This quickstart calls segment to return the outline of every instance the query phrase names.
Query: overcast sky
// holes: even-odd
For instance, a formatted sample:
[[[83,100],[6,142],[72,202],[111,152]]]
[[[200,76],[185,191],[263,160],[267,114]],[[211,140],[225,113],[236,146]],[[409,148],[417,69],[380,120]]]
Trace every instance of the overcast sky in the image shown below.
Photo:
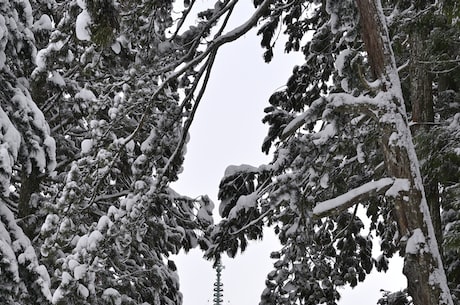
[[[261,121],[270,95],[285,84],[295,64],[302,65],[302,58],[299,54],[289,55],[282,53],[282,44],[272,63],[266,65],[262,58],[263,51],[260,47],[260,39],[253,30],[237,41],[223,47],[218,53],[207,91],[201,103],[190,132],[190,141],[188,145],[184,171],[173,187],[177,192],[193,197],[207,193],[216,205],[216,214],[218,205],[217,196],[218,186],[227,165],[250,164],[256,166],[269,162],[270,158],[261,152],[261,145],[268,129]],[[260,295],[264,288],[266,274],[272,270],[272,262],[269,256],[270,252],[278,249],[279,245],[271,229],[266,229],[264,241],[250,244],[245,253],[233,259],[224,258],[223,263],[226,269],[222,272],[225,304],[236,305],[255,305],[259,303]],[[189,254],[178,256],[175,260],[179,271],[181,290],[184,295],[184,305],[200,305],[213,304],[212,298],[215,273],[210,262],[203,260],[200,250],[193,250]],[[379,289],[394,290],[404,288],[405,280],[401,274],[401,261],[390,264],[391,274],[370,276],[364,285],[360,284],[358,288],[345,290],[339,305],[375,304],[381,295]],[[252,1],[245,0],[240,3],[230,24],[234,26],[242,22],[253,10]]]

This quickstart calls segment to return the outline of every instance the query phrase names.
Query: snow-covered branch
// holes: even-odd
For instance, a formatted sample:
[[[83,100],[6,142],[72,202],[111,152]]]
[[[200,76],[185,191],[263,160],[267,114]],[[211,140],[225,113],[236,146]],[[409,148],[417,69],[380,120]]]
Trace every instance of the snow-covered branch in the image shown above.
[[[318,119],[319,112],[324,106],[324,104],[328,101],[324,98],[319,98],[313,102],[309,108],[303,113],[299,115],[290,122],[284,129],[280,137],[281,140],[284,140],[294,133],[298,129],[305,124],[312,123]]]
[[[324,97],[322,97],[314,101],[306,111],[295,118],[285,127],[280,137],[281,140],[284,140],[291,135],[298,129],[305,124],[313,123],[320,118],[326,119],[334,112],[341,112],[365,114],[373,118],[377,119],[378,108],[382,106],[382,101],[388,100],[388,96],[382,96],[388,93],[380,93],[375,97],[371,97],[367,95],[361,95],[357,97],[347,93],[335,93]]]
[[[218,48],[225,44],[237,39],[246,33],[256,25],[259,19],[267,8],[271,0],[265,0],[254,13],[246,22],[227,33],[218,37],[212,41],[205,51],[174,72],[168,75],[168,77],[161,83],[153,94],[152,99],[158,98],[158,96],[172,80],[176,79],[191,68],[197,65],[211,54],[217,52]],[[142,117],[138,127],[132,134],[125,139],[124,143],[127,143],[132,140],[142,126],[145,118],[150,112],[148,107]]]
[[[395,182],[395,180],[391,178],[383,178],[376,181],[372,181],[367,183],[335,198],[318,203],[313,210],[313,217],[321,218],[344,210],[351,207],[356,204],[369,198],[377,195],[385,193]]]

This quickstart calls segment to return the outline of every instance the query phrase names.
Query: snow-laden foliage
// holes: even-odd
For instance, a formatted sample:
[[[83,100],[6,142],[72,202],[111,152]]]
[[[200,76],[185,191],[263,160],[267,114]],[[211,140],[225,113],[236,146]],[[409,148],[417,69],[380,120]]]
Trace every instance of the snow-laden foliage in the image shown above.
[[[455,1],[383,1],[384,8],[373,18],[389,26],[391,47],[383,53],[398,64],[401,88],[391,59],[379,66],[378,52],[367,52],[370,43],[360,5],[379,1],[254,0],[255,13],[239,26],[227,31],[228,21],[238,0],[217,1],[201,12],[194,1],[14,0],[0,2],[0,271],[1,275],[0,303],[9,304],[180,304],[182,300],[175,266],[169,255],[196,247],[207,249],[207,256],[218,258],[223,251],[233,255],[246,248],[249,240],[261,238],[263,225],[273,226],[283,247],[273,252],[274,270],[268,274],[261,304],[335,304],[340,296],[337,287],[359,284],[372,269],[387,271],[389,258],[398,252],[406,257],[407,273],[419,254],[435,252],[426,226],[406,225],[399,207],[426,212],[419,168],[432,212],[442,208],[442,214],[432,216],[438,241],[441,245],[450,286],[458,292],[459,190],[458,40],[459,11]],[[271,95],[264,120],[270,127],[261,150],[273,153],[273,162],[265,166],[230,166],[221,182],[219,211],[224,220],[213,227],[213,203],[205,196],[190,198],[173,191],[169,184],[179,178],[189,139],[188,132],[206,87],[219,47],[241,37],[257,24],[266,62],[277,56],[273,51],[280,29],[287,38],[285,51],[302,51],[306,62],[295,67],[285,87]],[[437,293],[443,276],[438,263],[428,260],[432,266],[430,281]],[[381,251],[376,258],[370,250],[378,237]],[[416,160],[409,129],[409,120],[421,165]],[[389,304],[394,294],[386,293],[381,304]],[[447,305],[450,299],[444,288],[442,303]]]
[[[40,264],[34,248],[29,238],[26,234],[27,226],[19,227],[17,216],[25,217],[23,201],[17,198],[17,187],[28,187],[22,179],[32,176],[37,180],[54,170],[55,164],[55,143],[44,115],[31,98],[29,77],[34,64],[34,57],[37,52],[33,32],[33,18],[31,4],[26,0],[13,0],[0,3],[0,139],[0,264],[1,283],[0,300],[2,304],[34,303],[39,304],[46,303],[51,300],[50,279],[47,269]],[[26,224],[28,219],[21,219],[20,224]]]
[[[273,252],[274,270],[268,274],[265,288],[261,297],[261,304],[335,304],[340,297],[338,288],[344,285],[356,286],[374,268],[380,271],[388,270],[388,259],[398,252],[408,257],[418,249],[420,242],[415,239],[417,229],[407,235],[400,221],[397,200],[411,189],[411,181],[400,177],[395,167],[390,168],[385,149],[396,152],[411,141],[395,133],[387,134],[388,123],[398,105],[392,104],[398,97],[388,95],[388,80],[380,78],[372,57],[367,54],[356,1],[274,1],[269,12],[264,17],[259,30],[262,46],[267,49],[263,58],[270,62],[280,25],[288,37],[286,52],[302,50],[305,56],[305,64],[295,67],[284,89],[271,95],[264,120],[270,126],[261,150],[268,153],[273,148],[274,159],[270,164],[257,167],[252,166],[230,167],[221,181],[219,196],[221,215],[225,218],[211,233],[214,243],[206,255],[219,257],[223,251],[234,257],[238,250],[244,251],[249,240],[262,238],[262,226],[268,225],[273,227],[283,247]],[[408,110],[412,110],[418,101],[410,99],[414,78],[413,69],[407,69],[408,60],[412,60],[411,65],[433,65],[438,76],[432,80],[434,85],[446,81],[445,76],[457,73],[458,62],[445,51],[452,52],[450,48],[429,53],[432,57],[423,59],[423,64],[410,49],[415,25],[434,15],[440,21],[433,28],[430,47],[440,47],[433,41],[440,38],[435,34],[441,27],[453,32],[455,27],[445,21],[447,6],[441,7],[433,3],[418,3],[416,7],[405,2],[383,1],[393,45],[396,49],[394,59],[399,64],[403,92]],[[445,92],[435,92],[437,122],[412,122],[413,127],[418,124],[439,126],[424,134],[426,144],[415,138],[425,183],[437,173],[443,198],[455,198],[453,190],[458,188],[458,115],[455,110],[458,105],[452,100],[445,108]],[[455,220],[443,216],[448,234],[446,240],[453,241],[457,231],[454,227]],[[453,289],[457,267],[447,258],[446,270]],[[458,208],[445,201],[451,217],[457,217]],[[371,250],[375,241],[380,243],[380,254],[373,256]],[[458,100],[458,89],[448,91]],[[397,130],[406,129],[400,120]],[[394,84],[400,81],[390,77],[389,83]],[[442,64],[438,58],[446,59]]]
[[[84,0],[72,1],[15,1],[0,3],[1,74],[0,145],[2,208],[2,290],[0,297],[2,304],[32,303],[42,304],[180,304],[182,299],[175,265],[168,256],[200,246],[205,249],[209,243],[203,233],[212,223],[213,204],[208,197],[191,198],[176,193],[168,184],[178,178],[189,138],[188,131],[207,82],[217,48],[245,33],[252,26],[251,22],[213,46],[206,41],[215,25],[221,26],[212,33],[217,38],[222,35],[226,23],[218,23],[219,18],[231,14],[234,3],[220,2],[212,8],[198,14],[195,26],[185,21],[193,6],[186,1],[173,8],[173,2]]]
[[[172,2],[153,3],[149,2],[78,1],[61,3],[67,13],[55,18],[56,26],[50,35],[50,43],[37,53],[37,66],[33,73],[34,93],[43,105],[58,142],[57,156],[58,164],[52,198],[44,205],[47,215],[39,234],[41,240],[40,251],[44,262],[52,274],[53,304],[74,304],[180,304],[181,296],[174,263],[168,260],[169,255],[198,246],[206,247],[207,243],[202,237],[202,233],[212,222],[211,213],[213,205],[207,198],[192,199],[178,194],[168,187],[169,182],[176,180],[182,165],[193,99],[197,83],[203,72],[193,70],[193,66],[174,78],[169,77],[177,66],[191,59],[200,39],[208,35],[210,25],[204,22],[201,27],[170,37],[173,30]],[[179,91],[187,93],[186,99],[180,99]]]

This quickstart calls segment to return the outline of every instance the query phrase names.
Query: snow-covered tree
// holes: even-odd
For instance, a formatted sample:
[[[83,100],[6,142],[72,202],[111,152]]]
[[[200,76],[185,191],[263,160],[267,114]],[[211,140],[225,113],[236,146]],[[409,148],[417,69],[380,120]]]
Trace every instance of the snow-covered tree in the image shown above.
[[[212,222],[210,215],[213,204],[205,197],[194,199],[179,195],[169,188],[169,182],[176,180],[182,164],[188,129],[200,97],[196,93],[200,79],[207,73],[210,60],[197,68],[198,61],[177,72],[176,68],[193,60],[200,41],[209,35],[211,12],[202,18],[202,22],[191,30],[175,33],[172,2],[137,1],[118,3],[111,1],[67,1],[55,4],[53,19],[56,25],[50,35],[50,42],[37,54],[37,66],[33,72],[34,92],[47,117],[58,143],[56,173],[48,182],[52,187],[52,194],[46,198],[43,209],[47,214],[38,236],[42,260],[52,275],[53,304],[179,304],[181,300],[174,263],[168,259],[170,254],[177,254],[180,249],[188,250],[200,244],[207,245],[200,235]]]
[[[27,221],[28,206],[24,204],[25,191],[55,169],[55,141],[50,135],[50,129],[43,114],[31,98],[29,76],[34,66],[34,57],[37,51],[33,31],[37,26],[33,18],[31,3],[27,0],[13,0],[0,3],[0,135],[0,275],[0,303],[7,304],[45,303],[50,300],[50,279],[45,267],[40,264],[26,230],[20,226]],[[29,197],[31,206],[37,203]]]
[[[284,246],[271,254],[276,261],[262,296],[262,304],[323,303],[334,304],[339,297],[336,287],[348,284],[355,286],[374,268],[386,271],[388,259],[398,251],[404,256],[409,293],[416,304],[452,304],[436,242],[437,234],[451,287],[458,290],[459,178],[458,50],[459,16],[457,1],[381,1],[374,0],[316,1],[255,0],[254,14],[234,30],[226,27],[238,0],[217,0],[206,10],[197,9],[197,1],[29,0],[0,1],[0,300],[2,304],[181,304],[176,268],[169,255],[198,246],[208,250],[207,255],[218,257],[223,250],[233,255],[251,239],[261,238],[263,223],[273,226]],[[220,188],[220,214],[226,218],[217,227],[212,227],[212,202],[205,196],[191,198],[176,193],[169,184],[179,178],[191,126],[220,47],[240,37],[258,24],[267,63],[272,59],[278,30],[283,27],[287,36],[286,52],[303,50],[305,63],[295,68],[285,88],[273,94],[264,120],[271,127],[261,149],[268,153],[274,147],[274,161],[266,166],[229,166]],[[372,257],[373,234],[381,239],[381,257]],[[371,222],[367,229],[362,221],[362,206]]]
[[[403,271],[408,280],[408,291],[415,304],[452,304],[426,196],[425,188],[433,178],[441,184],[442,194],[451,198],[458,186],[458,149],[459,119],[455,101],[459,92],[446,91],[444,86],[435,96],[436,104],[431,103],[433,116],[446,110],[441,122],[428,121],[428,107],[420,97],[424,94],[432,98],[432,87],[438,88],[458,69],[458,58],[450,48],[429,51],[421,37],[428,37],[430,48],[440,47],[436,40],[449,44],[458,42],[439,37],[443,30],[458,33],[458,9],[451,2],[401,1],[381,1],[274,1],[260,26],[266,62],[271,60],[277,31],[282,23],[288,38],[286,50],[302,50],[305,55],[305,64],[295,67],[285,89],[273,94],[264,121],[271,126],[262,148],[266,153],[274,145],[274,160],[269,165],[229,167],[220,185],[220,213],[225,218],[211,235],[215,242],[208,252],[209,257],[226,251],[232,256],[247,246],[248,240],[262,237],[262,227],[265,223],[274,227],[283,248],[272,253],[275,269],[268,276],[266,289],[262,294],[262,304],[334,304],[339,297],[337,288],[346,284],[355,286],[374,268],[385,271],[388,267],[388,260],[398,251],[405,259]],[[414,141],[411,130],[416,131],[418,125],[435,125],[440,126],[429,130],[429,135],[413,133],[429,142]],[[381,239],[381,256],[373,257],[371,251],[374,235]],[[370,221],[369,229],[364,227],[363,213],[357,213],[361,206]],[[430,22],[434,16],[440,22],[425,29],[419,25]],[[447,263],[447,272],[455,278],[455,263]],[[449,214],[454,218],[459,208],[448,203]],[[445,228],[453,234],[455,221],[451,219]],[[431,174],[438,171],[444,174],[442,182]],[[443,171],[444,161],[453,170]],[[439,205],[433,204],[431,210],[439,212]],[[450,94],[450,101],[444,101],[445,94]],[[415,144],[422,162],[418,161]],[[431,36],[423,36],[427,30]]]
[[[182,167],[190,126],[205,89],[219,47],[238,38],[252,28],[262,14],[265,6],[255,10],[254,16],[238,28],[226,30],[228,20],[237,1],[218,1],[209,9],[197,11],[195,1],[123,1],[100,0],[38,1],[14,0],[0,3],[0,13],[1,124],[1,263],[2,281],[0,299],[2,304],[52,303],[57,304],[181,304],[181,296],[174,262],[169,259],[170,255],[199,246],[206,248],[209,243],[204,233],[213,222],[211,215],[213,204],[208,197],[191,198],[176,193],[169,184],[177,179]]]

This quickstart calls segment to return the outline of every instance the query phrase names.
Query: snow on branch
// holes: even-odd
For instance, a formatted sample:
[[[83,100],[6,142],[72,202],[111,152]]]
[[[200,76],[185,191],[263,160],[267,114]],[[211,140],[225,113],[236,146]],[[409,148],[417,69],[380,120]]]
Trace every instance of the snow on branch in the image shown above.
[[[334,112],[341,112],[365,114],[373,118],[377,119],[378,115],[378,111],[380,107],[384,106],[385,102],[389,100],[390,97],[387,92],[382,92],[373,97],[366,95],[354,96],[347,93],[334,93],[324,97],[322,97],[314,101],[308,109],[303,113],[294,118],[284,129],[280,137],[281,140],[284,140],[291,135],[298,129],[305,124],[312,123],[319,119],[320,114],[322,119],[326,119]],[[322,114],[318,112],[324,107]]]
[[[318,113],[327,101],[325,98],[321,97],[313,102],[309,108],[303,113],[299,115],[290,122],[284,129],[280,137],[281,140],[284,140],[291,135],[298,129],[305,124],[314,123],[318,118]]]
[[[317,218],[321,218],[344,210],[351,207],[356,204],[371,197],[376,195],[385,193],[395,182],[395,180],[391,178],[383,178],[376,181],[372,181],[367,183],[335,198],[321,202],[316,205],[313,210],[313,216]]]

